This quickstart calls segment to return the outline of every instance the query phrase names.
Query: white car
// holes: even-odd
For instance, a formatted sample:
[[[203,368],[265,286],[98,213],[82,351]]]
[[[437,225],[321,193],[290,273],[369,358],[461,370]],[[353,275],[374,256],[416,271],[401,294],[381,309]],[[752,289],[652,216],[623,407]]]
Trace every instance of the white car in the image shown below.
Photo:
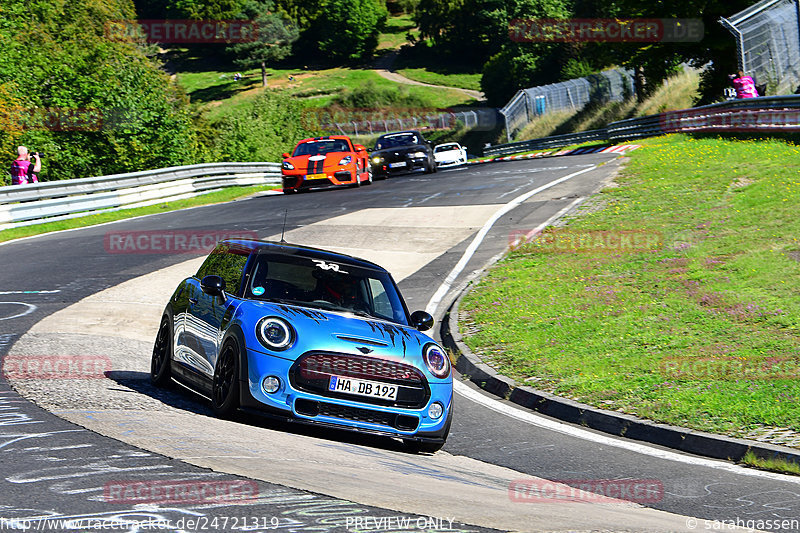
[[[463,165],[467,163],[467,153],[465,148],[458,143],[445,143],[434,147],[434,158],[438,168],[453,166]]]

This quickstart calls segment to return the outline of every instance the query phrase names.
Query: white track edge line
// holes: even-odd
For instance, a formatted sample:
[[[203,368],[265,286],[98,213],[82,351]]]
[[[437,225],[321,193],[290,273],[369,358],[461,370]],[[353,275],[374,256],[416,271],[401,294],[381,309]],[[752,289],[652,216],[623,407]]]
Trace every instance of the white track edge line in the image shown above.
[[[496,221],[505,214],[517,207],[534,195],[579,175],[597,169],[597,164],[557,179],[520,195],[507,203],[495,212],[492,216],[483,226],[465,251],[458,263],[456,264],[430,300],[426,307],[427,312],[434,315],[442,300],[449,291],[453,283],[466,266]]]

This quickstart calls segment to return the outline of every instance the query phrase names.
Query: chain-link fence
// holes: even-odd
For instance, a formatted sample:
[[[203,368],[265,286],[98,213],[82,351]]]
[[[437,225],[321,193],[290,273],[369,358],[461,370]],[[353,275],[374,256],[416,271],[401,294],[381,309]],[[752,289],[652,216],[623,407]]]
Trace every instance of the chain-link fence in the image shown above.
[[[800,83],[800,28],[798,17],[800,10],[800,0],[763,0],[728,18],[723,18],[719,20],[736,37],[739,68],[749,75],[754,77],[759,85],[766,85],[768,94],[792,94]]]
[[[514,134],[537,116],[558,111],[580,111],[588,102],[603,102],[622,101],[633,95],[633,80],[631,71],[615,69],[586,77],[553,84],[530,88],[519,91],[509,103],[500,110],[505,120],[505,127],[509,143]]]

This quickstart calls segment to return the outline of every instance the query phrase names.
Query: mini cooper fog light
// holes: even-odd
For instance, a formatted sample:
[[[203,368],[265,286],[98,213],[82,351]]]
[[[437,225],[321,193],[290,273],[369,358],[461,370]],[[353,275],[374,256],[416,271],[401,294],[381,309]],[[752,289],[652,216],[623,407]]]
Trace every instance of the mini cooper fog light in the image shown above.
[[[259,322],[256,328],[256,332],[260,342],[266,347],[273,350],[283,350],[289,347],[294,341],[294,332],[290,325],[283,319],[276,317],[266,317]]]
[[[262,387],[265,392],[269,394],[272,394],[278,391],[280,388],[281,383],[279,378],[274,376],[266,376],[262,381]],[[431,405],[431,410],[433,407]]]
[[[444,412],[444,408],[442,404],[438,402],[435,402],[430,405],[428,412],[429,417],[434,420],[438,419],[442,416]]]

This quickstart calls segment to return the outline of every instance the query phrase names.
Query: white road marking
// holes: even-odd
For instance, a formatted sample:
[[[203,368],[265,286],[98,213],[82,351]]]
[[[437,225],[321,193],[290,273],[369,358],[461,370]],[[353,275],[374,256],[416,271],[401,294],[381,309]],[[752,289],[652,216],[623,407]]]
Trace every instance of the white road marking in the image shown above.
[[[60,290],[30,290],[28,291],[0,291],[0,295],[24,294],[51,294],[60,293]]]
[[[26,306],[26,310],[11,316],[4,317],[0,317],[0,320],[9,320],[25,316],[35,311],[38,308],[35,305],[22,302],[0,302],[0,305],[9,304],[22,306]]]
[[[426,308],[427,312],[434,316],[439,305],[450,289],[453,283],[463,270],[496,221],[501,217],[515,208],[534,195],[579,175],[597,168],[596,164],[586,168],[550,182],[525,193],[513,199],[497,210],[494,214],[484,225],[470,244],[462,257],[430,300]]]
[[[457,380],[454,380],[454,391],[461,396],[496,412],[526,423],[545,429],[569,436],[658,458],[698,466],[717,469],[736,474],[794,483],[800,485],[800,478],[743,467],[722,461],[692,456],[653,447],[628,440],[602,435],[561,422],[549,419],[541,415],[508,405],[487,397]]]

